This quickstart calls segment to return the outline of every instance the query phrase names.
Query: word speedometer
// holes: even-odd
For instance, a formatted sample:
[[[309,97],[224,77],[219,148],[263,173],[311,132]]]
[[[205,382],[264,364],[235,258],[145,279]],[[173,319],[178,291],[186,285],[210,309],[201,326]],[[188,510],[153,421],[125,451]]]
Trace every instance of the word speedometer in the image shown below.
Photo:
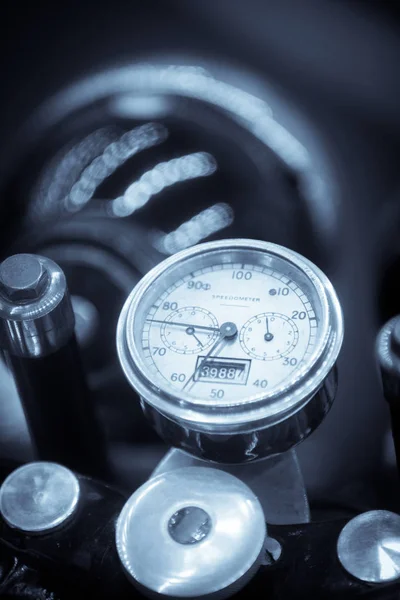
[[[318,366],[330,350],[333,335],[342,336],[340,307],[330,282],[316,266],[296,253],[276,245],[249,240],[227,240],[199,245],[169,258],[149,272],[132,292],[121,315],[118,334],[118,347],[122,366],[131,382],[146,399],[146,389],[154,401],[158,397],[171,400],[182,407],[185,402],[198,405],[238,406],[292,393],[308,378],[315,378],[323,375]]]

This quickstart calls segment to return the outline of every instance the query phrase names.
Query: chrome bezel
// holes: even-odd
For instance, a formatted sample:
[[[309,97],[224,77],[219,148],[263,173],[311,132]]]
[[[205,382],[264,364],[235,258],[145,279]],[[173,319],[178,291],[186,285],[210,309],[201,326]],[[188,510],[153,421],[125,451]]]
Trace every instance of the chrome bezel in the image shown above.
[[[330,281],[318,267],[297,253],[275,244],[247,239],[233,239],[201,244],[178,253],[156,266],[138,283],[129,296],[120,315],[117,331],[117,348],[122,367],[130,383],[142,398],[165,416],[200,431],[223,432],[249,428],[257,423],[258,427],[279,422],[298,410],[316,393],[335,364],[343,340],[343,320],[340,304]],[[221,257],[228,256],[231,263],[236,252],[260,253],[271,259],[283,259],[304,275],[320,304],[320,319],[319,338],[313,352],[303,367],[294,373],[293,378],[269,394],[261,393],[227,403],[210,404],[209,400],[197,399],[187,393],[162,385],[161,380],[156,383],[142,357],[135,340],[135,333],[143,299],[161,278],[166,281],[162,289],[167,289],[170,277],[180,277],[194,269],[192,262],[201,259],[207,261],[217,254]]]

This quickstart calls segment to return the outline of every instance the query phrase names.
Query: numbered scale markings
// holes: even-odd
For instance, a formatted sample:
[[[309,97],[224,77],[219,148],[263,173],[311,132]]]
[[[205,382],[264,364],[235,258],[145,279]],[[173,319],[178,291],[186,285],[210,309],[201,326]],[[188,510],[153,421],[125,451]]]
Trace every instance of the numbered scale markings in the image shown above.
[[[202,244],[176,254],[159,264],[138,283],[125,303],[118,323],[117,344],[121,365],[128,379],[142,399],[142,406],[161,435],[170,443],[181,445],[196,455],[224,461],[247,461],[285,450],[305,437],[325,415],[333,399],[336,382],[334,367],[343,339],[343,323],[340,305],[330,281],[315,265],[295,252],[277,245],[253,240],[225,240]],[[304,418],[295,420],[295,429],[280,426],[299,412],[304,412]],[[227,433],[223,448],[211,435]],[[234,443],[237,431],[244,432],[243,447]],[[319,393],[329,376],[329,393]],[[315,409],[316,413],[309,421],[309,411]],[[248,433],[258,431],[254,440]],[[316,404],[309,403],[315,396]]]
[[[189,258],[165,276],[159,275],[141,299],[135,322],[135,342],[143,369],[151,379],[187,395],[206,400],[239,399],[279,389],[306,365],[318,348],[323,323],[321,299],[310,279],[299,269],[293,268],[284,257],[275,256],[273,261],[263,253],[243,250],[240,257],[219,252]],[[223,330],[226,324],[232,324],[231,335]]]

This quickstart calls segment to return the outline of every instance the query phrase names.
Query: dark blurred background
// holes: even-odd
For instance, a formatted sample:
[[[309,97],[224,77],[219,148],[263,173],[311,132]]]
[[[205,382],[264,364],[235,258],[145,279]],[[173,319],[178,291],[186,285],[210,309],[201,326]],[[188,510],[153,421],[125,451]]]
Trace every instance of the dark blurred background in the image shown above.
[[[298,450],[311,501],[323,503],[327,498],[363,509],[389,504],[394,493],[394,456],[390,445],[388,413],[381,392],[374,357],[374,341],[379,325],[400,311],[400,215],[398,158],[400,145],[400,21],[397,3],[380,1],[286,0],[219,0],[215,2],[179,2],[172,0],[137,2],[4,2],[1,7],[0,30],[1,91],[0,105],[0,258],[16,251],[36,251],[54,258],[66,270],[77,316],[77,329],[90,382],[120,480],[132,487],[144,481],[166,449],[143,421],[136,398],[123,379],[115,357],[115,323],[124,300],[137,280],[162,258],[200,241],[230,237],[247,237],[277,242],[303,253],[325,270],[339,293],[345,316],[345,341],[339,364],[340,387],[337,399],[326,421]],[[3,458],[30,459],[31,448],[12,383],[4,370],[1,380],[0,451]]]

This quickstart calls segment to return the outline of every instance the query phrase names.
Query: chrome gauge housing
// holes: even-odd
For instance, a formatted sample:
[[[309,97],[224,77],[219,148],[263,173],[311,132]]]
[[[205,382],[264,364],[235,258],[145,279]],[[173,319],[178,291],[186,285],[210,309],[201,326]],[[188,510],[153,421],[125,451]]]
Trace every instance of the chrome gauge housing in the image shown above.
[[[153,269],[138,283],[128,298],[120,316],[117,333],[118,354],[126,377],[142,399],[142,407],[164,440],[199,456],[223,462],[244,462],[284,451],[305,438],[322,420],[332,403],[336,387],[335,364],[343,340],[343,322],[340,304],[330,281],[315,265],[295,252],[271,243],[242,239],[235,239],[202,244],[176,254]]]

